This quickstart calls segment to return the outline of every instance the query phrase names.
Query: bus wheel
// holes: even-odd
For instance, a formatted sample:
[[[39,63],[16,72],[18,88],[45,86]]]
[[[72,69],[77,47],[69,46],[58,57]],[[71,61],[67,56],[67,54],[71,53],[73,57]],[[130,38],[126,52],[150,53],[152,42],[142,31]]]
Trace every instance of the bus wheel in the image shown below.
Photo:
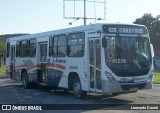
[[[84,96],[88,93],[86,91],[82,91],[81,83],[80,82],[79,78],[75,78],[77,79],[74,79],[73,84],[73,93],[75,97],[80,98],[84,98]]]
[[[27,89],[28,87],[29,89],[29,86],[28,75],[25,71],[22,75],[22,83],[23,87]]]
[[[120,95],[120,93],[112,93],[112,96],[116,96]]]

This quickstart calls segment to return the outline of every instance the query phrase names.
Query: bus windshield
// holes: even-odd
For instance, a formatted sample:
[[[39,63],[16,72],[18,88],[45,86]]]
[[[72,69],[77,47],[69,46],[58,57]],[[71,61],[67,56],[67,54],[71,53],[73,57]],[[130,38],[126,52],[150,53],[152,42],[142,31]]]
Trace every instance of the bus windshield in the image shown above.
[[[116,37],[110,36],[112,37],[106,37],[105,57],[105,60],[107,65],[112,71],[114,73],[118,76],[125,77],[133,76],[137,76],[144,75],[148,73],[151,67],[151,60],[152,62],[151,55],[149,39],[147,37],[143,37],[139,36],[138,37],[134,36],[114,36]]]

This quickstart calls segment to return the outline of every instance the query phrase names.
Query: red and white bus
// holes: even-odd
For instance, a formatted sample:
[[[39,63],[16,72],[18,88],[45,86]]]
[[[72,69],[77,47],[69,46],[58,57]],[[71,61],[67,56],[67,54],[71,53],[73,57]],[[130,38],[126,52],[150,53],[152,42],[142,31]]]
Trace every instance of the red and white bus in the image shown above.
[[[40,33],[15,37],[7,39],[7,54],[6,63],[7,69],[6,71],[10,78],[22,81],[22,85],[26,88],[32,87],[31,83],[42,83],[51,86],[59,88],[64,88],[68,89],[73,92],[76,97],[80,98],[84,97],[87,92],[93,92],[105,94],[111,93],[114,94],[134,92],[137,92],[137,90],[146,89],[152,89],[153,65],[153,47],[150,41],[148,30],[145,26],[133,24],[98,24],[94,24],[47,32]]]

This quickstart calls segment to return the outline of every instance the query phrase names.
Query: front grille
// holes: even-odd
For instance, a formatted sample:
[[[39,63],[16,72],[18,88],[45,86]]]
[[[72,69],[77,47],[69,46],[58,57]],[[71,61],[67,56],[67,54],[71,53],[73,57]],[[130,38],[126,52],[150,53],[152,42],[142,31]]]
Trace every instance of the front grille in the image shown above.
[[[131,88],[135,88],[142,89],[146,86],[146,83],[140,83],[142,84],[137,84],[125,85],[121,85],[122,90],[127,91],[129,91]]]

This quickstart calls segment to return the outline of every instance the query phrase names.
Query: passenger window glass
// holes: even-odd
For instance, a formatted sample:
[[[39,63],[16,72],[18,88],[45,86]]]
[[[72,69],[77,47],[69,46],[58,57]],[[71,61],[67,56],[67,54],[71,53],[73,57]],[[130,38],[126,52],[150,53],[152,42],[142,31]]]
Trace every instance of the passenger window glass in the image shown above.
[[[65,57],[66,56],[67,44],[66,40],[67,36],[65,35],[59,35],[61,36],[57,36],[53,38],[53,56],[58,57]]]
[[[29,41],[29,57],[35,57],[36,55],[36,39],[33,39]]]
[[[24,40],[20,42],[20,49],[21,47],[20,52],[20,57],[27,57],[28,53],[28,41],[26,40]]]
[[[84,33],[71,33],[73,34],[69,34],[68,37],[68,45],[67,52],[68,50],[67,55],[70,57],[83,57],[84,55],[84,41],[85,43],[84,38],[85,37]]]

